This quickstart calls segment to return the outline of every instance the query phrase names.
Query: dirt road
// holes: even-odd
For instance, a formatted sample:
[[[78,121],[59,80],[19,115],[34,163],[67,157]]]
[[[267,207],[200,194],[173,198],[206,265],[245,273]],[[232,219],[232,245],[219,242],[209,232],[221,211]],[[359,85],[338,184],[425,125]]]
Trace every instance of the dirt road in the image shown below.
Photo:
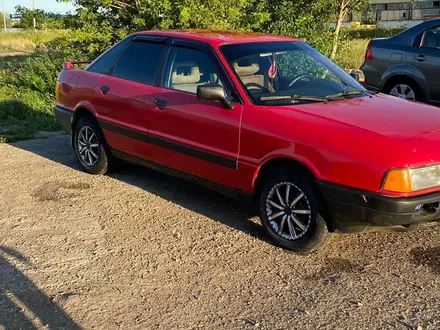
[[[188,183],[147,170],[129,166],[108,176],[91,176],[79,171],[66,136],[20,142],[12,145],[0,144],[0,329],[224,329],[440,329],[440,229],[432,229],[414,233],[368,233],[335,237],[326,249],[309,256],[299,256],[284,251],[265,241],[258,221],[254,219],[235,202]]]

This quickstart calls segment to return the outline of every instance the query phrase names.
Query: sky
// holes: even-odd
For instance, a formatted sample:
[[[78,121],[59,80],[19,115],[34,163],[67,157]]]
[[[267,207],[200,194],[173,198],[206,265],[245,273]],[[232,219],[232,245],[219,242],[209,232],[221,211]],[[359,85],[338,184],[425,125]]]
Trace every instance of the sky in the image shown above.
[[[55,0],[35,0],[35,7],[38,9],[44,9],[42,10],[58,13],[64,13],[69,11],[74,8],[72,4],[59,3]],[[19,5],[24,6],[30,8],[32,7],[32,0],[4,0],[0,0],[0,11],[3,10],[2,6],[4,1],[5,10],[8,14],[15,13],[15,6]]]

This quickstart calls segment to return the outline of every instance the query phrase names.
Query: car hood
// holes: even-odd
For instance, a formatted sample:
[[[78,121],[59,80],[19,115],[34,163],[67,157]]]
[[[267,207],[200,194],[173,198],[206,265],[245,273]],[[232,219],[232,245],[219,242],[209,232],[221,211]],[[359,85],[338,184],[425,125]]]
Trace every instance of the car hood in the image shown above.
[[[371,97],[362,97],[344,100],[330,102],[326,104],[320,103],[307,104],[287,106],[287,108],[292,108],[309,114],[355,127],[385,136],[405,138],[429,134],[440,129],[440,108],[416,102],[412,102],[383,94],[378,94]]]

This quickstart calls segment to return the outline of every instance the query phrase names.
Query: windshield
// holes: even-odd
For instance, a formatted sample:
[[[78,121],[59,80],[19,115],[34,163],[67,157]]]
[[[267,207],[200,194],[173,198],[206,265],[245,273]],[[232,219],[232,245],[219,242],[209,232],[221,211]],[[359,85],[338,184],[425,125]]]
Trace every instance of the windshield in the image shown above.
[[[293,41],[286,42],[269,42],[225,45],[221,47],[221,51],[224,55],[255,104],[273,103],[279,105],[294,103],[328,101],[344,98],[362,97],[369,94],[361,85],[342,69],[317,51],[303,42]]]

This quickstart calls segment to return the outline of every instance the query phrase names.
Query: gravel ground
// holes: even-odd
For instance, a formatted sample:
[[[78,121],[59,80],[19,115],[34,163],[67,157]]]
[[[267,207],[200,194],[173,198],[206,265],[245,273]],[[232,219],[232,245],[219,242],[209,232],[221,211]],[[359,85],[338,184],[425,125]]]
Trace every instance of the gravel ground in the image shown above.
[[[108,176],[91,176],[79,171],[66,135],[45,139],[31,140],[9,145],[0,143],[0,329],[235,329],[440,329],[440,261],[439,228],[410,233],[368,233],[352,235],[337,235],[326,248],[309,256],[298,256],[276,247],[265,240],[259,222],[236,202],[188,183],[147,170],[128,165]]]

